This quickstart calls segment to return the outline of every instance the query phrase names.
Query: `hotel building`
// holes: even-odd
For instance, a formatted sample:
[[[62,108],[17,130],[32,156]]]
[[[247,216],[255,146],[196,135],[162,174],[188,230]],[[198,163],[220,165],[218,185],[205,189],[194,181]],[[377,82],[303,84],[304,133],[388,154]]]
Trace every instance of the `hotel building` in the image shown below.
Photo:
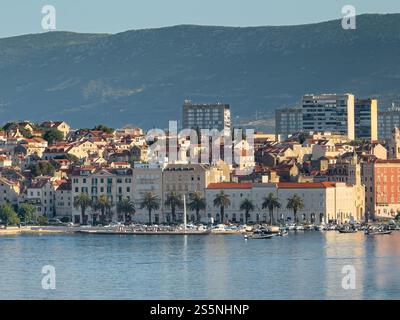
[[[197,130],[202,129],[207,129],[211,130],[216,129],[219,131],[230,132],[231,126],[231,119],[230,106],[227,104],[218,103],[212,104],[195,104],[190,101],[186,100],[183,106],[183,112],[182,125],[184,129],[188,128]]]
[[[303,132],[330,132],[345,135],[351,140],[355,140],[355,130],[354,115],[355,99],[353,94],[345,94],[341,95],[337,94],[322,94],[318,95],[308,94],[302,97],[302,112]]]
[[[377,99],[356,99],[355,104],[355,139],[369,140],[374,141],[378,139],[378,106]]]
[[[384,140],[389,140],[392,136],[392,132],[395,127],[400,127],[400,107],[396,107],[395,105],[391,105],[393,106],[389,109],[385,111],[380,111],[378,114],[378,138]]]
[[[275,114],[275,132],[277,141],[280,137],[284,140],[293,134],[302,131],[303,126],[303,122],[302,109],[300,108],[282,108],[280,109],[276,109]]]
[[[318,224],[332,222],[345,223],[352,220],[359,221],[364,221],[365,205],[365,195],[363,187],[350,185],[343,183],[327,182],[313,183],[307,182],[301,183],[282,182],[278,183],[260,183],[256,184],[246,183],[214,183],[209,185],[206,190],[207,212],[207,218],[212,217],[216,222],[221,221],[219,208],[214,207],[213,201],[216,195],[222,190],[229,196],[231,204],[225,208],[225,221],[241,222],[245,221],[244,212],[240,210],[240,205],[244,199],[248,199],[252,201],[255,207],[254,211],[250,212],[249,222],[269,222],[269,214],[268,210],[262,208],[263,199],[270,193],[274,194],[279,200],[282,208],[274,210],[274,220],[290,221],[294,222],[294,215],[292,210],[287,209],[287,203],[289,198],[296,194],[303,200],[304,207],[297,212],[297,219],[300,221],[307,221]]]

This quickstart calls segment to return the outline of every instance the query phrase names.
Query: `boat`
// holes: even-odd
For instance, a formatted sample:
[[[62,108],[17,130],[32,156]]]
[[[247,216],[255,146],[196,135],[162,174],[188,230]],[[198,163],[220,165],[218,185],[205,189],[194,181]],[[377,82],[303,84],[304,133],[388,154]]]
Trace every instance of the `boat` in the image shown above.
[[[389,235],[394,231],[390,230],[371,230],[367,229],[366,231],[365,229],[365,234],[368,235]]]
[[[290,233],[286,230],[281,230],[278,234],[278,236],[286,236]]]
[[[304,231],[304,226],[302,225],[296,225],[294,228],[295,231]]]
[[[273,234],[256,233],[255,233],[251,235],[246,235],[243,237],[247,240],[248,239],[270,239],[276,236]]]
[[[358,230],[355,228],[351,226],[347,225],[346,225],[342,227],[337,229],[339,233],[356,233]]]
[[[357,233],[357,229],[338,229],[339,233]]]
[[[286,227],[288,231],[292,231],[295,230],[295,224],[293,223],[289,223],[291,224],[287,224]]]

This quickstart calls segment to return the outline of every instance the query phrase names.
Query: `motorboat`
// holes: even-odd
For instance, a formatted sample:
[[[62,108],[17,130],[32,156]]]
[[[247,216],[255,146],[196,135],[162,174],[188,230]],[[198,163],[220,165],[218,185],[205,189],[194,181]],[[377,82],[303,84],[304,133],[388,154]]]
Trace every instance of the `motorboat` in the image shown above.
[[[276,236],[276,234],[273,234],[267,233],[262,230],[255,230],[252,234],[248,235],[244,235],[244,237],[246,240],[249,239],[270,239]]]
[[[295,230],[295,226],[297,226],[293,223],[289,223],[291,224],[287,224],[287,227],[286,225],[287,230],[292,231],[290,230]]]
[[[278,234],[278,236],[287,236],[289,234],[287,230],[281,230]]]
[[[357,229],[338,229],[338,232],[341,233],[357,233]]]
[[[394,231],[390,230],[386,230],[383,228],[367,228],[364,233],[367,235],[389,235]]]
[[[294,228],[295,231],[304,231],[305,230],[303,225],[296,225]]]
[[[358,231],[355,227],[347,225],[346,225],[344,226],[343,226],[337,229],[339,232],[340,233],[356,233]]]

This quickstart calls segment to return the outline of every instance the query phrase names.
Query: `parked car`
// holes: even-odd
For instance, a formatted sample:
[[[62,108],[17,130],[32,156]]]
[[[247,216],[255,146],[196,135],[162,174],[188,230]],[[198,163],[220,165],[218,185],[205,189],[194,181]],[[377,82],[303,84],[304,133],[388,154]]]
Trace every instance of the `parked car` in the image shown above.
[[[61,225],[64,224],[60,221],[62,220],[56,219],[49,219],[48,224],[51,225]]]

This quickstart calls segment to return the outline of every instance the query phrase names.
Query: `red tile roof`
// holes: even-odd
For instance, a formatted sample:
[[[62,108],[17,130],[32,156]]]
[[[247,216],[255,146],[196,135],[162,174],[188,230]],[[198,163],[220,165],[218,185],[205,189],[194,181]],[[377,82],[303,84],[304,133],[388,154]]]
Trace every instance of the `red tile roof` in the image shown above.
[[[237,183],[224,182],[220,183],[210,183],[207,187],[207,189],[251,189],[252,187],[252,183]]]
[[[300,183],[293,183],[287,182],[289,183],[282,182],[280,183],[278,183],[278,188],[283,189],[303,189],[307,188],[316,189],[330,188],[335,187],[336,183],[332,182],[309,183],[308,182]]]

